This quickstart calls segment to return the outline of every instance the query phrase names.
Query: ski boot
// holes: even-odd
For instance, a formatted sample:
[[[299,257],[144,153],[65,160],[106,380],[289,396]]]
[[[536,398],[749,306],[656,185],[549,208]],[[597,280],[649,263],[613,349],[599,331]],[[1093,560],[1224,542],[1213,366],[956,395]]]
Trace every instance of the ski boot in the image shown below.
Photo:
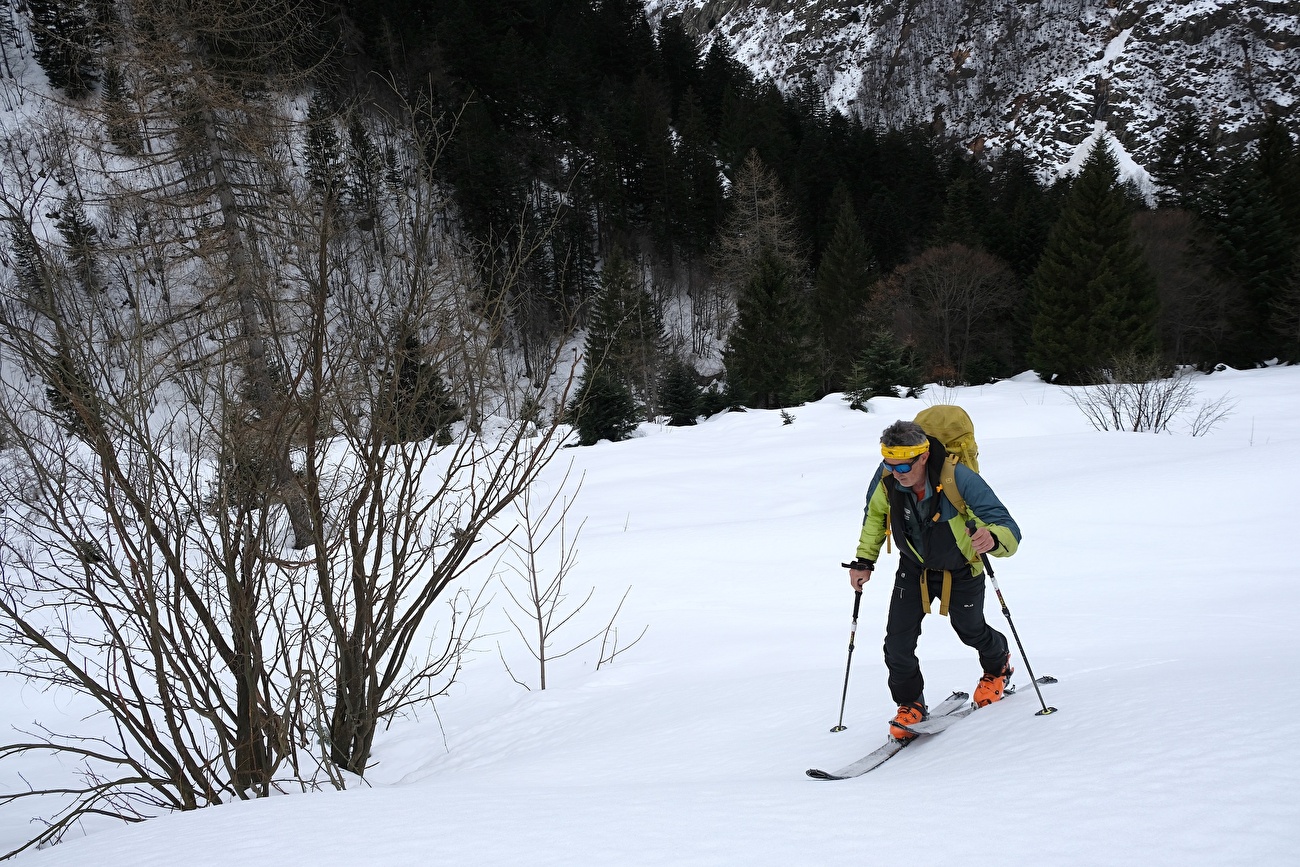
[[[1014,669],[1009,665],[1009,654],[999,673],[993,673],[985,672],[978,683],[973,695],[972,700],[976,707],[984,707],[1002,699]]]
[[[916,701],[900,705],[896,715],[891,722],[889,730],[890,736],[897,741],[906,742],[917,736],[898,726],[916,724],[926,718],[926,710],[923,701]]]

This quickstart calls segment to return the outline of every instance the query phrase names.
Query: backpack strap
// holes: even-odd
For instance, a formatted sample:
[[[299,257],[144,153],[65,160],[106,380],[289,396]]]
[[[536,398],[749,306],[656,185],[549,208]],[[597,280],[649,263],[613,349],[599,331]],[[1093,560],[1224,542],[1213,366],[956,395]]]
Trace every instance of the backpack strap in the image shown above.
[[[967,519],[970,514],[966,503],[959,490],[955,476],[955,467],[960,460],[955,454],[948,454],[940,470],[940,484],[939,488],[962,517]]]

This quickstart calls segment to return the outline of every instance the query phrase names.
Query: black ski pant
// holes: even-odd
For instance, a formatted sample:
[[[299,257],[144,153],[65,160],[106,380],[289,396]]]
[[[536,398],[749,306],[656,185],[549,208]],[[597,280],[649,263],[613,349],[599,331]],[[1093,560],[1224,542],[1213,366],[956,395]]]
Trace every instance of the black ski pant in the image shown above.
[[[915,650],[922,628],[924,613],[921,588],[921,565],[902,556],[892,591],[884,644],[884,656],[889,673],[888,684],[894,701],[900,705],[922,699],[924,682]],[[983,574],[974,577],[967,565],[958,570],[952,570],[952,583],[948,616],[953,628],[962,642],[978,651],[981,665],[985,673],[1000,673],[1008,657],[1008,644],[1005,636],[987,624],[984,615],[985,582]],[[931,570],[927,575],[927,587],[934,612],[938,611],[944,573]]]

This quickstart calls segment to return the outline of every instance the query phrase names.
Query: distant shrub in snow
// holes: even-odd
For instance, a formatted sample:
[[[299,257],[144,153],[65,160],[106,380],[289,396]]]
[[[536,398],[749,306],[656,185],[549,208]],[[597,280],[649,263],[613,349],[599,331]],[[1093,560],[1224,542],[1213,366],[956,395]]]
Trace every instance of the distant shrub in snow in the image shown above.
[[[1096,369],[1089,374],[1090,385],[1070,391],[1070,398],[1095,428],[1101,431],[1166,432],[1174,421],[1190,417],[1187,423],[1188,432],[1194,437],[1208,433],[1232,412],[1236,402],[1226,396],[1194,406],[1197,395],[1192,373],[1184,369],[1175,369],[1155,355],[1130,352],[1117,357],[1109,367]]]

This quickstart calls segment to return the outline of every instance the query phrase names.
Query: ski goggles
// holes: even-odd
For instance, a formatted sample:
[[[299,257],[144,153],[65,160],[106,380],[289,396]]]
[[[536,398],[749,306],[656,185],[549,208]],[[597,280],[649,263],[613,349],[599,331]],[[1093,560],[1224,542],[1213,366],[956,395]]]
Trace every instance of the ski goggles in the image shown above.
[[[886,462],[885,465],[888,470],[901,474],[905,474],[910,472],[914,466],[913,462],[900,463],[896,464],[891,464]]]

